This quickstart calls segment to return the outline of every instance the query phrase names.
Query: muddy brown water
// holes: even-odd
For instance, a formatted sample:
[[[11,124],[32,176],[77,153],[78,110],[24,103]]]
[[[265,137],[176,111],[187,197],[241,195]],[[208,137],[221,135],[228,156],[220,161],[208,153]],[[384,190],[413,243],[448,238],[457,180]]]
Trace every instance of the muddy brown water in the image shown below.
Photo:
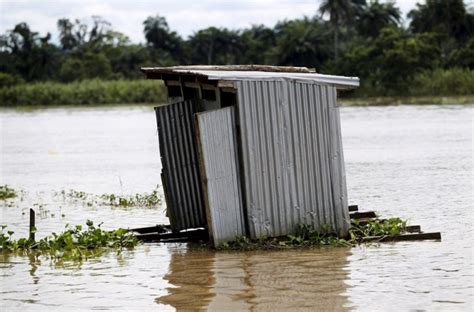
[[[190,248],[185,244],[145,244],[122,253],[110,252],[82,263],[53,263],[47,259],[17,254],[0,254],[0,310],[145,310],[326,310],[333,311],[356,310],[472,310],[474,298],[473,247],[473,106],[406,106],[341,108],[348,188],[350,202],[359,204],[363,210],[375,210],[383,216],[397,216],[408,219],[410,224],[418,224],[426,231],[442,231],[443,241],[407,242],[344,248],[325,248],[264,252],[216,252]],[[0,224],[6,224],[18,237],[27,235],[27,208],[34,207],[37,212],[38,237],[62,230],[65,224],[83,224],[87,218],[102,223],[104,228],[144,226],[168,222],[161,208],[115,208],[54,196],[54,192],[72,189],[95,194],[111,193],[126,194],[150,192],[159,182],[160,162],[155,121],[152,107],[101,107],[97,108],[59,108],[28,111],[0,110],[0,182],[25,191],[20,198],[0,204]]]

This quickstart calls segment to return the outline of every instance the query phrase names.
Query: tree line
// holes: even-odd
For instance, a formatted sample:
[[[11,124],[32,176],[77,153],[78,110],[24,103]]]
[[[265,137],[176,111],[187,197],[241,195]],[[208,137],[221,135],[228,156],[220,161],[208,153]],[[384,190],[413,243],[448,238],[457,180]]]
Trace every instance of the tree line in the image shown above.
[[[52,41],[49,33],[43,36],[31,29],[27,23],[20,23],[0,36],[0,82],[3,86],[32,81],[46,81],[69,82],[97,78],[106,80],[125,79],[134,79],[142,77],[139,68],[143,66],[165,66],[191,64],[263,64],[305,66],[315,68],[318,72],[354,76],[360,76],[365,88],[387,93],[395,93],[409,86],[417,74],[437,70],[462,69],[469,72],[474,68],[474,13],[462,0],[428,0],[418,4],[409,12],[405,23],[399,9],[394,2],[374,0],[324,0],[313,16],[280,21],[273,27],[256,25],[243,29],[234,29],[211,27],[197,31],[186,39],[170,28],[164,16],[157,15],[146,18],[143,23],[144,44],[134,44],[123,34],[115,30],[109,22],[97,16],[92,17],[92,24],[79,20],[61,19],[57,21],[59,39],[57,43]]]

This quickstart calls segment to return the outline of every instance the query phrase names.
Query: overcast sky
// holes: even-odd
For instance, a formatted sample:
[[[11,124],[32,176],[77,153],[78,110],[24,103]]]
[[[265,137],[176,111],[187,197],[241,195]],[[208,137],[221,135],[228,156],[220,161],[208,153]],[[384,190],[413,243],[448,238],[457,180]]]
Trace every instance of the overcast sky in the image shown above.
[[[42,35],[51,32],[55,41],[57,36],[56,23],[59,18],[81,19],[90,20],[90,16],[97,15],[112,23],[113,29],[124,33],[135,43],[144,41],[142,22],[149,16],[158,14],[166,18],[171,29],[186,37],[196,31],[210,26],[225,27],[233,29],[249,27],[253,24],[263,24],[273,27],[277,21],[282,20],[314,15],[321,0],[222,0],[218,1],[202,0],[189,1],[185,0],[75,0],[0,0],[0,34],[12,28],[20,22],[27,22],[33,30],[38,32]],[[411,9],[415,7],[416,0],[397,0],[396,3],[404,15]]]

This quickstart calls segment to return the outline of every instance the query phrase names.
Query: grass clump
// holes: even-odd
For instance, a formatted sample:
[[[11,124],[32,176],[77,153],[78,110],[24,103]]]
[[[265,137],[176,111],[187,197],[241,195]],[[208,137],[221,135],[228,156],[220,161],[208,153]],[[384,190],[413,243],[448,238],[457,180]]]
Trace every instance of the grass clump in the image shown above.
[[[319,247],[323,246],[344,247],[351,247],[364,242],[364,238],[373,237],[387,237],[400,235],[406,232],[406,221],[396,218],[391,218],[382,221],[377,219],[370,221],[365,224],[361,224],[356,221],[353,222],[347,238],[339,238],[329,226],[324,226],[321,231],[314,230],[310,225],[302,224],[297,225],[296,229],[294,234],[275,238],[265,238],[257,240],[252,240],[246,237],[238,237],[235,241],[224,243],[217,249],[226,250],[251,250],[282,249],[306,247]]]
[[[4,200],[13,198],[17,197],[18,194],[17,193],[13,188],[11,188],[7,185],[0,185],[0,200]]]
[[[59,234],[54,233],[37,241],[33,241],[26,238],[21,238],[17,240],[13,239],[14,231],[6,231],[6,225],[0,226],[0,251],[5,252],[25,251],[30,252],[40,252],[54,259],[71,260],[81,260],[96,256],[101,254],[107,250],[115,249],[120,251],[123,248],[131,248],[136,246],[139,242],[135,235],[126,229],[121,228],[112,231],[108,231],[101,229],[101,224],[95,226],[91,220],[87,220],[85,229],[80,224],[73,227],[66,225],[65,231]]]

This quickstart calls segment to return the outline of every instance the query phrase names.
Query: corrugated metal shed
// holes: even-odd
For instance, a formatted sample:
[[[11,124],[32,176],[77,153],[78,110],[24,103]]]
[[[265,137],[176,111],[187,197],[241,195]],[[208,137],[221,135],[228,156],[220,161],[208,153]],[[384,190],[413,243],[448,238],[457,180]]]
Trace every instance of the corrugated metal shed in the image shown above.
[[[245,236],[245,223],[243,213],[241,190],[239,175],[234,112],[234,106],[221,109],[196,114],[198,145],[200,153],[203,188],[210,238],[215,247],[224,242],[235,239],[236,236]]]
[[[195,136],[195,132],[193,124],[193,116],[196,106],[192,101],[184,101],[171,105],[163,106],[155,108],[162,165],[162,174],[167,206],[167,211],[171,226],[175,230],[181,230],[206,226],[206,221],[203,203],[201,186],[196,149]]]
[[[169,220],[180,229],[202,226],[203,203],[193,199],[204,190],[206,205],[207,226],[217,245],[245,232],[252,238],[292,234],[298,224],[307,224],[318,230],[330,229],[344,237],[347,233],[349,221],[339,110],[337,106],[337,89],[347,89],[359,86],[359,78],[317,74],[310,69],[289,67],[275,69],[270,66],[183,66],[164,68],[142,68],[148,78],[165,80],[170,99],[170,110],[157,117],[162,118],[157,124],[166,124],[165,118],[176,118],[176,112],[184,110],[173,103],[195,96],[187,109],[184,121],[174,121],[175,132],[179,134],[179,126],[188,136],[173,136],[180,149],[165,147],[171,150],[162,152],[162,158],[170,157],[164,185],[169,184],[172,209]],[[194,131],[189,123],[190,115],[197,115],[201,151],[200,176],[196,178],[196,167],[195,163],[186,171],[187,162],[182,160],[178,167],[174,158],[181,157],[178,153],[196,153],[194,144],[186,147]],[[208,106],[199,104],[210,100],[214,105]],[[236,112],[235,117],[230,117],[234,108]],[[238,220],[243,218],[244,225],[240,225]],[[231,137],[235,144],[232,151]],[[169,132],[163,140],[169,140]],[[187,190],[194,189],[194,193]]]

